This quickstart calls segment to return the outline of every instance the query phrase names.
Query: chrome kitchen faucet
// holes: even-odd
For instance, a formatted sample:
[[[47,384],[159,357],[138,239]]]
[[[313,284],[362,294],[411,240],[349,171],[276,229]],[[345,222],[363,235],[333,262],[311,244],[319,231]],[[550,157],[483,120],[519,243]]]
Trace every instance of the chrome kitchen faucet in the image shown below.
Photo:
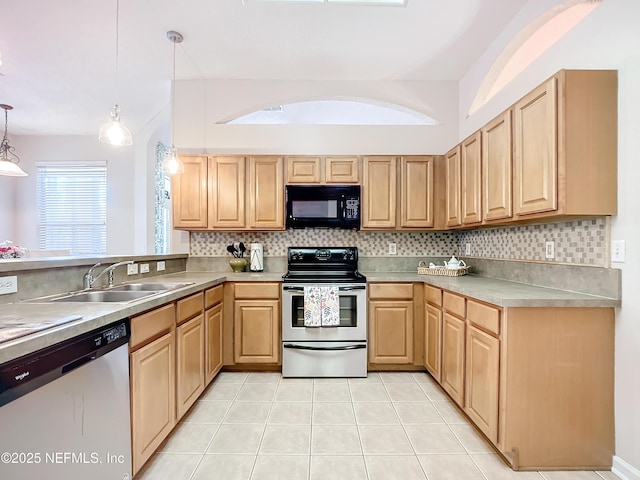
[[[100,261],[94,265],[84,274],[83,279],[83,289],[90,289],[96,280],[97,280],[106,273],[108,273],[108,287],[113,287],[113,270],[119,266],[130,264],[134,264],[134,261],[130,260],[131,261],[124,261],[113,264],[103,269],[97,276],[93,277],[93,272],[95,268],[101,265]]]

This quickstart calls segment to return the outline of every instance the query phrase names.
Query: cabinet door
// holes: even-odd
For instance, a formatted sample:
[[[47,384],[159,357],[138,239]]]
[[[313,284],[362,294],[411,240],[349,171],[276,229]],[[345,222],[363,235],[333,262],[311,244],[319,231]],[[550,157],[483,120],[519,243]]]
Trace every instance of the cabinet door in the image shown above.
[[[174,348],[175,334],[172,332],[130,354],[131,408],[133,464],[134,475],[150,457],[174,427],[176,421],[175,412],[175,353]]]
[[[464,396],[465,343],[465,322],[445,312],[443,323],[442,358],[442,368],[441,385],[460,406],[463,406]]]
[[[185,168],[184,173],[172,176],[172,192],[173,228],[207,228],[207,200],[208,196],[207,187],[207,157],[203,156],[181,156],[180,158],[184,164]]]
[[[446,226],[456,226],[461,224],[461,208],[460,199],[461,195],[460,191],[461,185],[461,165],[460,144],[445,155],[446,175]]]
[[[287,171],[287,175],[286,184],[318,184],[321,182],[320,157],[286,157]]]
[[[373,364],[413,364],[413,301],[369,301],[369,362]]]
[[[205,386],[209,384],[222,367],[222,326],[223,304],[220,303],[205,311],[205,357],[206,361],[205,378]]]
[[[362,228],[396,228],[396,165],[397,161],[396,157],[364,157],[363,162],[363,167],[362,212]]]
[[[280,313],[278,300],[236,300],[234,308],[234,355],[236,363],[268,363],[277,364],[280,360]]]
[[[284,219],[284,206],[283,157],[251,157],[249,161],[249,228],[257,230],[284,230],[285,226]]]
[[[245,215],[245,159],[241,157],[209,157],[209,215],[208,220],[210,228],[223,229],[235,229],[244,228],[246,224]]]
[[[465,411],[474,422],[492,442],[496,443],[498,434],[498,409],[499,387],[499,357],[500,343],[498,339],[470,325],[467,332],[466,368]]]
[[[482,128],[482,158],[483,198],[483,219],[488,221],[508,218],[512,218],[512,137],[511,110],[508,110]]]
[[[433,227],[434,223],[433,190],[434,192],[434,159],[431,157],[402,157],[401,162],[401,227]]]
[[[461,143],[461,204],[462,224],[468,224],[478,223],[482,221],[481,200],[481,135],[479,131]]]
[[[425,325],[424,329],[425,337],[425,343],[424,366],[429,371],[436,381],[441,382],[441,356],[442,334],[442,312],[439,308],[425,303]]]
[[[557,96],[556,79],[552,78],[521,99],[514,107],[515,122],[514,135],[514,161],[515,173],[514,177],[515,213],[520,215],[557,210],[557,169],[558,165],[557,148]]]
[[[178,421],[204,391],[205,368],[204,341],[204,316],[201,314],[176,328],[177,362],[177,380],[176,396]]]
[[[325,157],[325,182],[328,184],[357,184],[359,180],[358,157]]]

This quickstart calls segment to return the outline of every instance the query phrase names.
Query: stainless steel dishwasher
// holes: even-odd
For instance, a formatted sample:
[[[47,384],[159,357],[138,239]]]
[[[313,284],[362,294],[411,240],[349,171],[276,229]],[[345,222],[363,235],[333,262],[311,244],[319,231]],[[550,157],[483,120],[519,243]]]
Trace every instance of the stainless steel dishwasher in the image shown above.
[[[50,479],[79,480],[129,480],[131,476],[131,458],[128,341],[130,334],[129,319],[124,319],[0,365],[0,478],[16,480]]]

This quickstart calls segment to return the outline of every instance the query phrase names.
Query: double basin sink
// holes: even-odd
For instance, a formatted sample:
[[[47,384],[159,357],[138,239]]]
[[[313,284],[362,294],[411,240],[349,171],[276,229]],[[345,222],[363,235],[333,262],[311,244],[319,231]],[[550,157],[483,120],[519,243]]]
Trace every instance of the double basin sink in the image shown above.
[[[124,284],[99,290],[87,290],[37,299],[31,300],[31,302],[67,302],[90,303],[125,303],[141,299],[187,286],[192,285],[193,281],[183,283],[140,283]]]

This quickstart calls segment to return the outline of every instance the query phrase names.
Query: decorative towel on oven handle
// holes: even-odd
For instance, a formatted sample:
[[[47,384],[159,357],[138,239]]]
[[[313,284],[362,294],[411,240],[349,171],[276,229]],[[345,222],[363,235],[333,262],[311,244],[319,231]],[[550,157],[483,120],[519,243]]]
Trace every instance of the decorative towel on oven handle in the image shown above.
[[[308,286],[304,288],[304,327],[321,327],[325,326],[330,327],[339,326],[340,322],[339,301],[339,288],[335,286],[322,287],[318,286]]]

